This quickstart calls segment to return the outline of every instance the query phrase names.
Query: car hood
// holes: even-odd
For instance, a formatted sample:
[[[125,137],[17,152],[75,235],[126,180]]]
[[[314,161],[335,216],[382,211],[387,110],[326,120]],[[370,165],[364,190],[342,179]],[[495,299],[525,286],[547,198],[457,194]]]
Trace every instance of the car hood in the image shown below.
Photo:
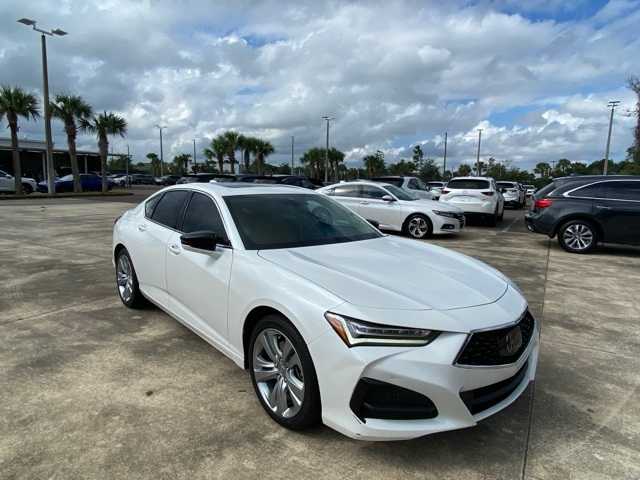
[[[354,242],[287,249],[259,250],[259,256],[316,284],[353,305],[381,309],[427,310],[446,310],[495,303],[505,292],[508,285],[506,277],[479,261],[443,248],[412,240],[387,236],[380,238]]]

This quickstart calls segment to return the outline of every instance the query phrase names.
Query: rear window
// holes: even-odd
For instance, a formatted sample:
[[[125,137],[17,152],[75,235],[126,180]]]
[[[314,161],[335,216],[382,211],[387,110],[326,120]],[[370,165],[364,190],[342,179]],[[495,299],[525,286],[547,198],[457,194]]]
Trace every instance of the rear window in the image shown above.
[[[459,179],[457,180],[452,180],[448,183],[447,188],[452,189],[465,189],[469,190],[474,189],[479,190],[490,189],[490,183],[488,180],[474,179]]]
[[[379,177],[375,178],[370,179],[375,182],[382,182],[394,185],[398,187],[401,187],[403,183],[403,179],[401,178],[388,178]]]
[[[543,187],[535,192],[535,196],[538,198],[544,197],[544,196],[548,195],[555,190],[558,186],[555,182],[551,182],[551,183]],[[529,188],[533,188],[535,187],[529,186]]]
[[[516,184],[512,182],[497,182],[497,186],[501,188],[516,188]]]
[[[151,217],[154,221],[173,229],[177,228],[178,221],[186,200],[190,193],[182,190],[178,190],[174,191],[169,191],[164,194],[156,206]]]

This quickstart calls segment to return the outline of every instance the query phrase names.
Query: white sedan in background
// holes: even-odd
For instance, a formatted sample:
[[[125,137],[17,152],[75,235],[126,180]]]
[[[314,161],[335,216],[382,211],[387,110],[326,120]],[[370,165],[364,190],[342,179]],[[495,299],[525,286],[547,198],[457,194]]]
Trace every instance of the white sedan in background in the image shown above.
[[[391,184],[368,181],[355,181],[336,184],[321,188],[317,191],[332,197],[340,203],[348,207],[366,219],[376,222],[380,229],[401,232],[418,239],[422,239],[434,234],[438,234],[459,232],[464,225],[464,214],[462,210],[454,206],[431,200],[417,199],[403,189]]]
[[[15,192],[15,177],[1,170],[0,171],[0,192]],[[37,182],[33,178],[25,177],[21,177],[21,181],[24,194],[30,194],[37,191]]]
[[[353,438],[373,440],[409,439],[436,432],[469,427],[508,406],[521,395],[535,375],[539,349],[539,329],[520,291],[507,277],[478,260],[426,243],[382,234],[362,218],[325,195],[300,188],[237,183],[189,184],[164,188],[116,220],[113,233],[113,257],[118,295],[127,307],[138,307],[148,298],[249,372],[258,400],[271,418],[286,428],[302,429],[321,422]]]
[[[505,202],[503,196],[494,179],[490,177],[455,177],[448,182],[446,188],[443,189],[440,201],[447,204],[455,206],[463,210],[466,216],[481,216],[489,221],[490,226],[496,226],[497,222],[503,219]]]

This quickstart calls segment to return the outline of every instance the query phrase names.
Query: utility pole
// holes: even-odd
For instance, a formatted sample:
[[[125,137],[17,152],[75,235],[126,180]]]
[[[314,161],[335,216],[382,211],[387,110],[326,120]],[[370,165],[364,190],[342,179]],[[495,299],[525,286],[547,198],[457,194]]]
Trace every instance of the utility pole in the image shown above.
[[[55,194],[55,172],[53,154],[53,146],[51,130],[51,119],[49,99],[48,71],[46,45],[46,35],[51,36],[64,36],[68,33],[60,29],[48,30],[44,30],[36,27],[37,21],[26,18],[22,18],[16,21],[27,26],[31,26],[34,31],[41,33],[42,69],[43,75],[44,119],[45,127],[47,183],[49,194]]]
[[[328,184],[329,161],[329,155],[328,157],[329,149],[329,125],[331,120],[334,118],[326,115],[322,117],[326,122],[326,139],[325,162],[325,169],[324,182]]]
[[[163,125],[155,125],[157,126],[155,127],[159,129],[160,149],[160,176],[163,176],[163,134],[162,136],[163,129],[166,129],[167,127]]]
[[[293,176],[294,172],[294,145],[295,137],[293,136],[291,136],[291,173]]]
[[[126,174],[125,179],[125,187],[129,187],[129,169],[130,157],[130,153],[129,144],[127,144],[127,155],[125,169]]]
[[[477,155],[477,170],[478,176],[481,176],[480,165],[480,155],[481,139],[481,135],[482,129],[478,129],[478,136]]]
[[[603,171],[603,175],[607,176],[610,149],[610,145],[612,132],[612,127],[614,112],[615,107],[619,105],[621,101],[609,101],[607,106],[611,108],[610,117],[606,147]]]
[[[447,136],[448,136],[447,132],[445,132],[444,145],[444,150],[443,169],[443,179],[446,179],[446,169],[447,149]]]
[[[197,173],[197,167],[196,148],[196,139],[193,139],[193,160],[192,171],[195,173]]]

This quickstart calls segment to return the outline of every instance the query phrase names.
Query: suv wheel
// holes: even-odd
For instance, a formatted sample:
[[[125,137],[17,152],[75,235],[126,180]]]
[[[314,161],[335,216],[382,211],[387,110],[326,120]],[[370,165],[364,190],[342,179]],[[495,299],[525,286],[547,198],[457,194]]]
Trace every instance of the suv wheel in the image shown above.
[[[432,231],[432,226],[431,222],[428,218],[423,215],[417,214],[413,214],[406,220],[403,229],[406,234],[411,237],[417,239],[423,239],[431,235]]]
[[[294,327],[283,316],[276,314],[269,314],[259,321],[252,333],[248,355],[251,379],[257,396],[265,411],[280,425],[293,430],[301,430],[319,423],[321,415],[320,395],[314,366],[304,340]]]
[[[565,250],[572,253],[586,253],[592,250],[597,244],[597,235],[594,226],[589,222],[585,220],[571,220],[562,225],[558,232],[558,241],[561,247]]]

